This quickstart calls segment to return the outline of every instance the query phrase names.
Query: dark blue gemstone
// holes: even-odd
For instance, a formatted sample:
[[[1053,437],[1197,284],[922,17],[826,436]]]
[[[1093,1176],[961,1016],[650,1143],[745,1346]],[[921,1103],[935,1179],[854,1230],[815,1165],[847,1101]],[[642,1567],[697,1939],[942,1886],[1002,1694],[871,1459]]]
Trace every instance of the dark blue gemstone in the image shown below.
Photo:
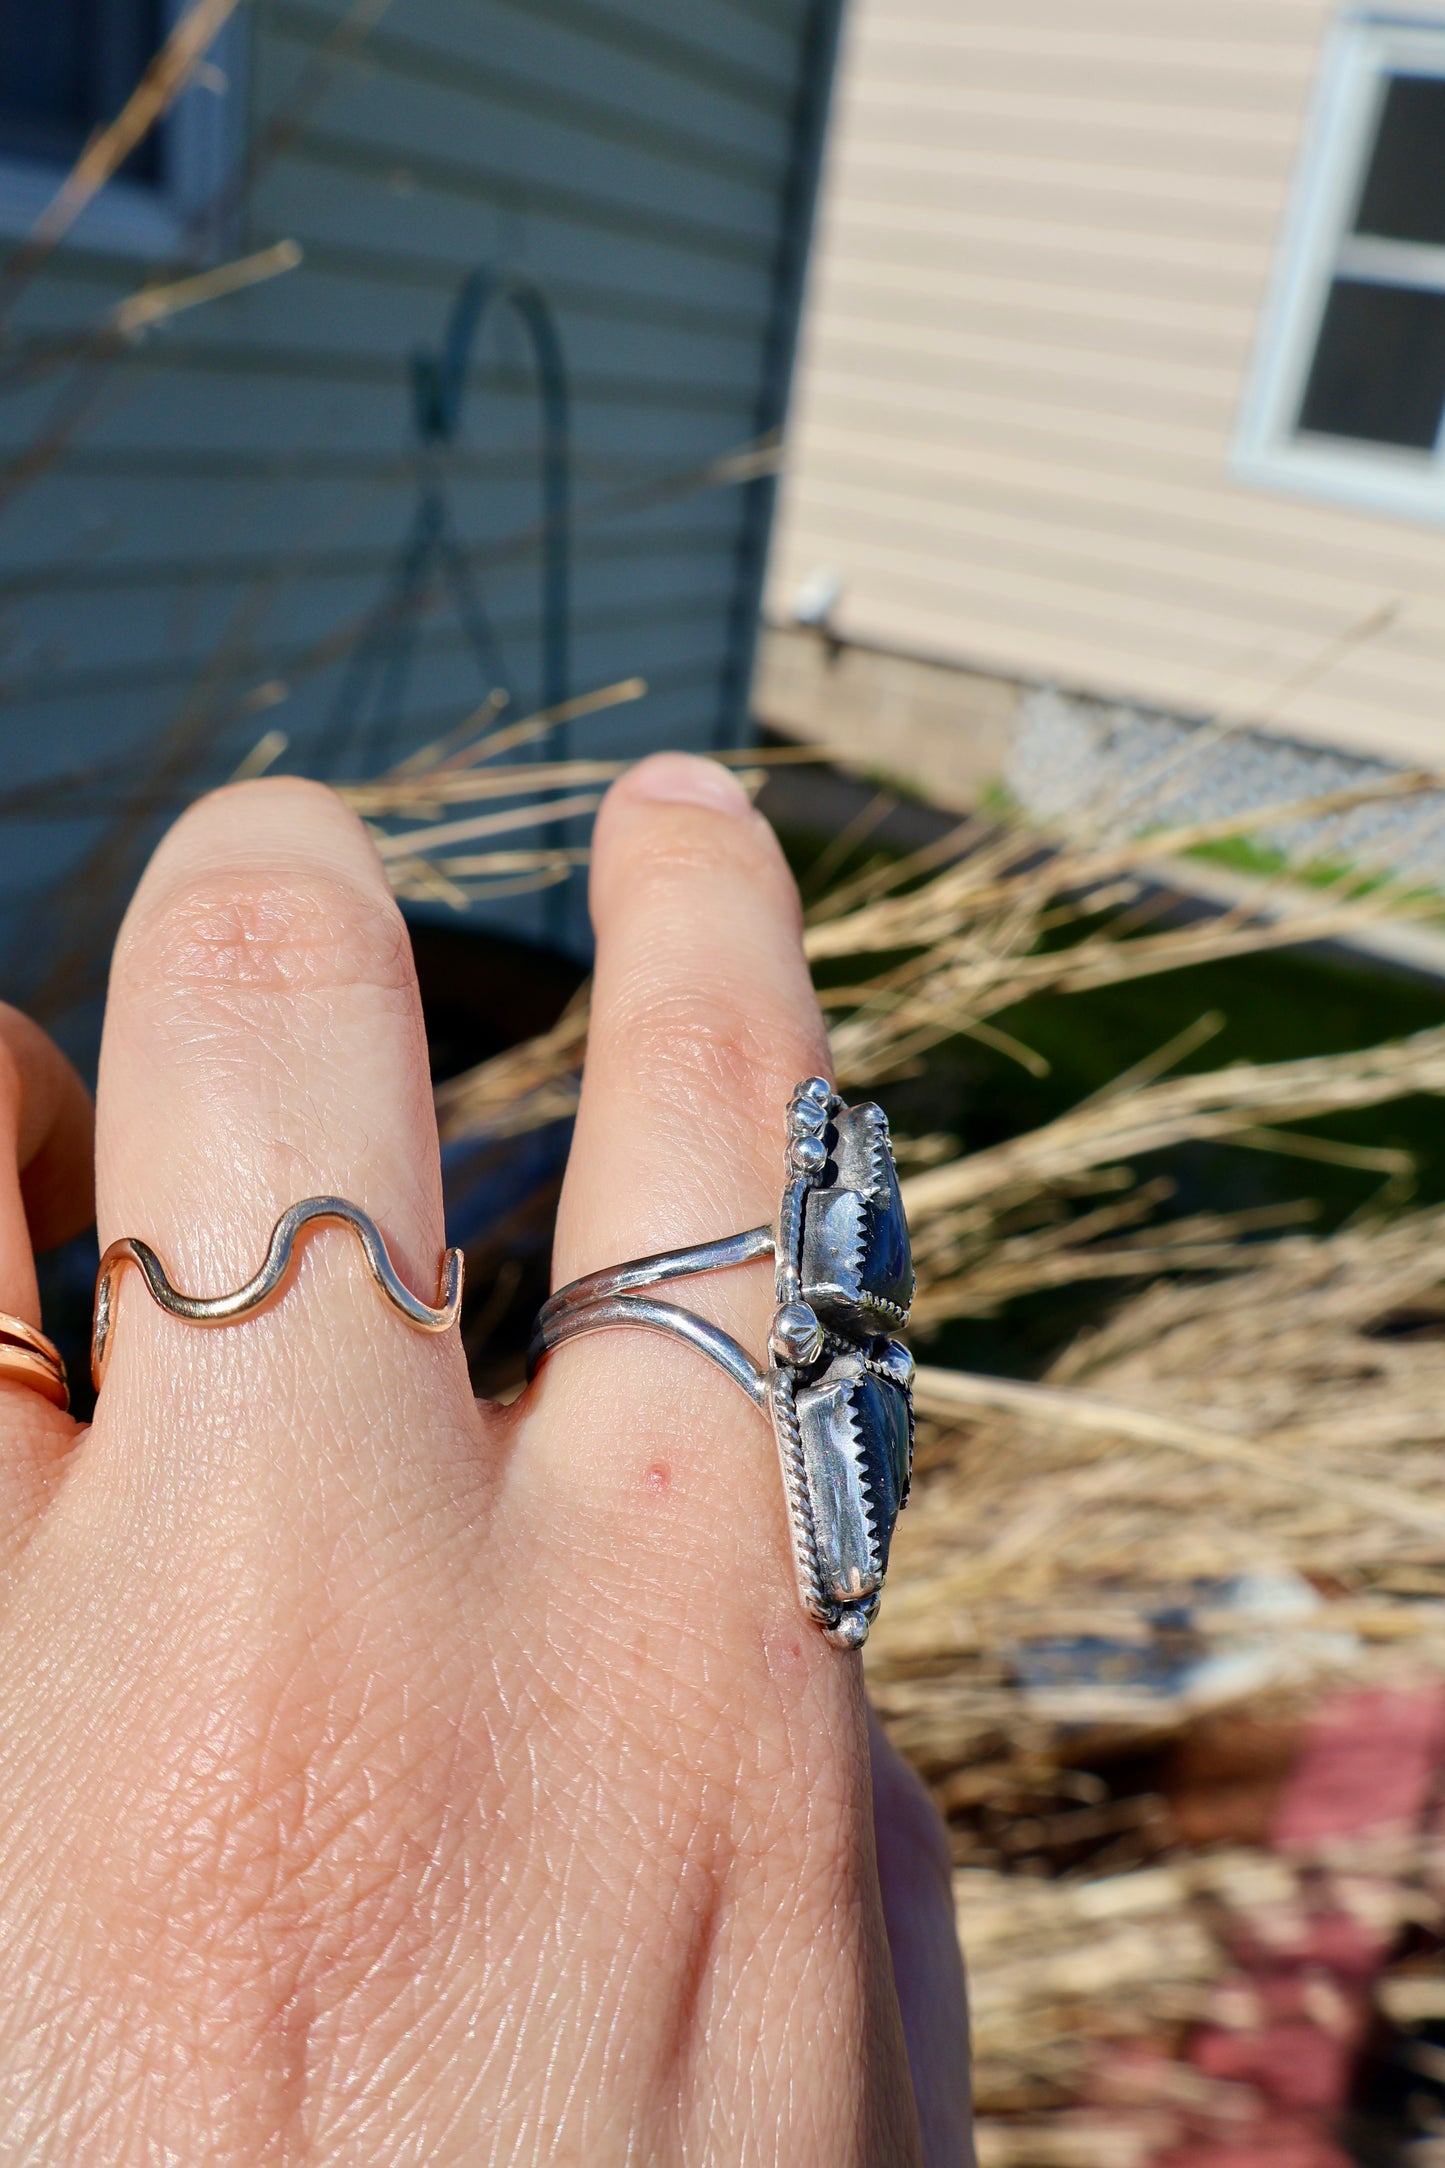
[[[906,1313],[912,1301],[913,1273],[910,1242],[902,1204],[895,1178],[890,1181],[891,1195],[884,1203],[870,1199],[865,1206],[863,1256],[861,1279],[863,1292],[870,1300],[888,1302]]]
[[[876,1368],[859,1352],[836,1355],[819,1380],[798,1390],[795,1403],[811,1507],[814,1540],[820,1575],[830,1602],[845,1604],[867,1599],[881,1588],[896,1518],[908,1491],[912,1430],[911,1399],[907,1386]]]
[[[894,1524],[908,1489],[911,1433],[910,1399],[904,1387],[865,1371],[852,1383],[851,1398],[863,1467],[872,1503],[874,1535],[880,1575],[886,1568]]]
[[[905,1319],[913,1295],[913,1269],[906,1221],[883,1114],[876,1106],[866,1105],[840,1110],[831,1129],[829,1176],[808,1192],[804,1207],[801,1270],[803,1296],[826,1320],[844,1332],[884,1333]]]

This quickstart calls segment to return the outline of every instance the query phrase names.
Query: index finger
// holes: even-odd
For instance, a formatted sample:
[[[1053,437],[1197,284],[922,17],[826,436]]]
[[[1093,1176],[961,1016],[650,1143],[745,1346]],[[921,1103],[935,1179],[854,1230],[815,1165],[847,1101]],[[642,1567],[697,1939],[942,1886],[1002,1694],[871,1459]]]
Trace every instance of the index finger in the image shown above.
[[[609,794],[594,835],[592,906],[598,946],[592,1022],[577,1128],[559,1215],[554,1279],[558,1283],[652,1252],[707,1241],[774,1220],[784,1177],[785,1114],[794,1084],[827,1064],[827,1041],[803,954],[798,896],[776,840],[734,779],[716,763],[665,754],[640,764]],[[545,1391],[576,1396],[575,1418],[552,1427],[538,1449],[568,1455],[568,1479],[607,1494],[647,1481],[673,1491],[677,1548],[708,1555],[710,1574],[792,1618],[798,1611],[777,1458],[767,1419],[745,1406],[735,1387],[690,1349],[634,1332],[600,1335],[551,1362]],[[763,1358],[774,1301],[771,1266],[760,1261],[690,1281],[679,1299]]]

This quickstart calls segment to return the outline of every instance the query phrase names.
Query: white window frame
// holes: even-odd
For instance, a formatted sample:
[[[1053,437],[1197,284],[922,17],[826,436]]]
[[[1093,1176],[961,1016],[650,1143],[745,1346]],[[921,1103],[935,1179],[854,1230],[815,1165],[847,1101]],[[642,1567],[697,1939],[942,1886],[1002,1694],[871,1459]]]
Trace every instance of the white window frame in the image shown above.
[[[70,229],[65,245],[145,260],[214,256],[234,244],[233,217],[215,214],[244,149],[246,40],[238,11],[219,31],[197,75],[158,125],[160,178],[155,184],[117,177],[100,190]],[[0,237],[23,240],[31,231],[61,185],[67,169],[61,164],[0,153]],[[167,0],[167,27],[186,11],[192,0]]]
[[[1432,451],[1296,433],[1295,425],[1313,359],[1332,279],[1338,273],[1445,289],[1445,250],[1348,234],[1390,76],[1415,73],[1445,80],[1445,13],[1407,16],[1349,15],[1336,25],[1326,44],[1232,452],[1231,472],[1249,485],[1319,497],[1357,509],[1445,524],[1445,426]]]

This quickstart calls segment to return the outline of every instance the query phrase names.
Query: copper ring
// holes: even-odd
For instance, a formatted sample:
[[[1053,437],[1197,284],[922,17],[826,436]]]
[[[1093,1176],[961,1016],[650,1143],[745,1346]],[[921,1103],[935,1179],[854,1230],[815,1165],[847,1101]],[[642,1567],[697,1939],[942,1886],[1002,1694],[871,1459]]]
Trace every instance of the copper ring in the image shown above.
[[[65,1364],[55,1344],[38,1329],[19,1317],[0,1312],[0,1379],[28,1386],[63,1411],[69,1409],[69,1393]]]

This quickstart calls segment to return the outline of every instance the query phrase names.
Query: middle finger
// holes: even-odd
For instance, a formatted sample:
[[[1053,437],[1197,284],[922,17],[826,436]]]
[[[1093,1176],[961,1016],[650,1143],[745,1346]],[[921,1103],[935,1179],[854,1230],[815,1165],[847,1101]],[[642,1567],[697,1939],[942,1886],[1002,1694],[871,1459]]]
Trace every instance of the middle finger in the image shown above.
[[[423,1028],[406,932],[364,831],[328,791],[282,780],[221,792],[191,810],[162,843],[143,880],[118,942],[102,1052],[97,1161],[101,1245],[124,1235],[145,1237],[180,1290],[211,1296],[242,1286],[261,1263],[273,1223],[289,1205],[322,1192],[347,1197],[377,1221],[405,1284],[434,1304],[444,1240],[440,1175]],[[97,1414],[96,1442],[113,1451],[140,1440],[156,1475],[192,1482],[198,1455],[247,1486],[262,1476],[279,1499],[308,1495],[320,1472],[344,1464],[349,1491],[368,1458],[382,1496],[398,1489],[398,1471],[450,1446],[470,1454],[477,1424],[457,1332],[425,1336],[398,1316],[368,1274],[353,1230],[332,1224],[304,1236],[291,1285],[266,1312],[217,1328],[181,1322],[159,1310],[133,1267],[118,1279],[111,1361]]]

